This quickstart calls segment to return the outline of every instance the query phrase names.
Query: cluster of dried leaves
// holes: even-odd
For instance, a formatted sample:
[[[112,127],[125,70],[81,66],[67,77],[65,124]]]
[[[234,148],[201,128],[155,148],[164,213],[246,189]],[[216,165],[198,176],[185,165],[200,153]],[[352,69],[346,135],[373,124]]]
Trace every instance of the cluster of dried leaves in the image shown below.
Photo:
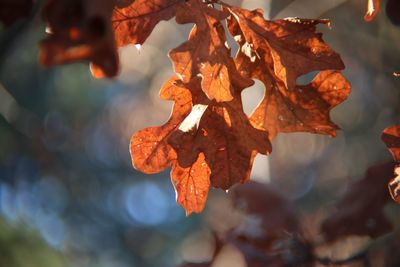
[[[171,117],[163,126],[147,128],[133,135],[130,148],[134,167],[145,173],[156,173],[172,166],[171,178],[177,193],[177,202],[186,209],[187,214],[201,211],[204,207],[210,186],[227,189],[236,183],[243,183],[249,180],[252,164],[257,153],[268,154],[272,151],[271,140],[280,132],[307,132],[335,136],[338,128],[329,118],[330,110],[345,100],[350,92],[350,85],[340,72],[344,67],[342,60],[322,39],[322,35],[316,31],[317,24],[329,24],[329,20],[318,20],[291,18],[273,21],[265,20],[261,9],[252,11],[229,5],[218,0],[102,0],[96,1],[82,0],[47,0],[42,14],[47,23],[48,36],[40,43],[40,62],[46,66],[85,60],[90,62],[94,77],[114,77],[119,69],[118,48],[131,44],[142,45],[160,21],[174,18],[178,24],[194,24],[187,41],[169,53],[176,74],[165,83],[160,92],[161,99],[174,101]],[[249,117],[243,112],[241,92],[252,85],[255,79],[265,84],[265,96]],[[21,16],[27,16],[32,8],[32,0],[6,1],[2,6],[1,19],[7,26]],[[398,128],[390,128],[382,135],[398,162]],[[380,0],[368,0],[368,10],[364,20],[371,21],[378,12]],[[315,71],[319,72],[310,84],[302,85],[296,83],[299,76]],[[389,183],[392,195],[397,201],[400,188],[398,175]],[[239,46],[236,56],[232,57],[228,42],[230,34]]]
[[[200,0],[178,1],[157,0],[151,1],[138,0],[124,6],[116,6],[112,16],[113,26],[117,45],[142,44],[159,21],[175,17],[178,24],[194,23],[187,41],[169,53],[176,75],[166,82],[160,93],[162,99],[171,100],[175,103],[169,121],[162,126],[144,129],[133,136],[131,142],[131,154],[135,168],[146,173],[157,173],[171,166],[172,181],[176,190],[178,203],[186,209],[187,214],[201,211],[204,207],[210,186],[227,190],[234,184],[248,181],[253,161],[257,153],[267,154],[271,152],[271,141],[279,132],[310,132],[335,136],[338,128],[329,118],[329,111],[348,97],[350,85],[340,72],[344,67],[339,55],[326,45],[316,30],[317,24],[329,24],[328,20],[288,19],[272,21],[265,20],[261,10],[252,11],[215,1],[211,4]],[[254,78],[265,84],[265,96],[250,117],[244,114],[240,92],[254,84]],[[308,85],[296,85],[297,77],[313,71],[319,71],[314,80]],[[233,59],[227,41],[228,31],[240,46],[237,55]]]

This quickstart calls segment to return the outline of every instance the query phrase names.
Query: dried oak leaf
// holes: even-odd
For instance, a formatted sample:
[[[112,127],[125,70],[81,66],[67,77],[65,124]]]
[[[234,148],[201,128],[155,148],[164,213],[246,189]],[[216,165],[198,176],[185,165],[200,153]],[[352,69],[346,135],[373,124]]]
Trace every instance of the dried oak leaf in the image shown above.
[[[203,112],[201,116],[195,117],[196,118],[189,127],[180,128],[172,133],[168,139],[169,144],[174,148],[178,156],[178,161],[180,165],[186,167],[192,165],[197,156],[200,152],[204,153],[207,164],[211,170],[211,183],[213,187],[227,189],[236,183],[248,181],[254,157],[257,153],[268,154],[271,150],[271,145],[267,137],[268,133],[262,130],[254,128],[251,124],[243,110],[240,94],[242,89],[252,84],[252,80],[242,80],[240,84],[233,80],[233,85],[235,89],[234,99],[232,101],[219,103],[214,101],[210,101],[204,97],[197,97],[204,100],[200,103],[207,107]],[[200,80],[197,84],[193,84],[191,88],[192,95],[202,95]]]
[[[400,125],[389,127],[383,131],[381,138],[388,148],[397,164],[394,168],[395,176],[394,178],[390,180],[389,185],[389,190],[392,197],[397,203],[400,203],[400,146]]]
[[[228,28],[237,41],[240,47],[236,60],[239,71],[244,75],[262,81],[266,89],[264,98],[249,118],[255,126],[268,131],[270,140],[280,132],[310,132],[335,136],[338,128],[330,119],[329,114],[331,109],[345,100],[350,92],[350,85],[340,72],[336,71],[344,68],[340,56],[324,43],[321,33],[315,33],[317,24],[329,24],[328,20],[315,20],[292,18],[273,21],[264,20],[262,10],[250,11],[236,7],[228,8],[232,16],[228,21]],[[313,71],[320,71],[311,83],[307,85],[295,85],[298,77]]]
[[[175,71],[184,82],[188,82],[195,77],[200,75],[202,78],[202,89],[210,100],[215,100],[218,102],[233,100],[231,79],[238,75],[234,62],[230,55],[230,50],[227,46],[227,42],[224,29],[221,21],[227,17],[229,13],[221,11],[207,5],[200,0],[189,0],[177,11],[176,20],[179,24],[192,23],[196,23],[191,32],[187,42],[172,50],[169,55],[173,62]]]
[[[384,205],[390,201],[389,193],[387,195],[387,184],[392,176],[394,164],[391,162],[370,167],[367,171],[365,178],[352,184],[339,203],[337,207],[337,211],[330,216],[322,223],[321,230],[327,241],[334,241],[340,238],[352,235],[367,235],[374,238],[389,232],[392,230],[392,225],[385,216],[383,212]]]
[[[198,76],[189,83],[185,84],[176,78],[171,78],[163,87],[160,94],[162,98],[176,101],[169,122],[160,127],[152,127],[140,131],[132,137],[130,147],[133,165],[137,169],[146,173],[160,172],[168,166],[172,166],[171,176],[177,195],[177,202],[184,207],[188,215],[192,212],[200,212],[204,207],[210,184],[215,187],[226,189],[238,182],[244,182],[248,180],[254,156],[258,152],[265,154],[271,152],[271,144],[266,136],[267,132],[253,128],[243,110],[240,98],[240,91],[253,83],[250,79],[234,80],[238,89],[237,96],[233,101],[220,103],[208,99],[204,94],[201,88],[201,80]]]
[[[367,11],[364,17],[364,20],[368,22],[372,21],[377,15],[378,13],[381,0],[368,0]]]
[[[180,5],[186,1],[182,0],[138,0],[127,2],[127,0],[119,0],[114,10],[112,17],[112,21],[117,47],[120,47],[131,44],[138,44],[142,45],[149,36],[158,23],[163,20],[168,20],[174,17]]]
[[[179,79],[176,77],[171,77],[163,86],[160,92],[160,97],[165,100],[173,100],[174,102],[173,110],[169,119],[163,126],[146,128],[134,134],[132,137],[130,145],[130,151],[134,168],[148,174],[157,173],[170,166],[170,161],[176,159],[176,153],[167,142],[168,137],[182,122],[192,110],[192,97],[189,90],[179,85]]]
[[[114,41],[114,37],[110,22],[114,1],[106,0],[95,1],[85,0],[49,0],[43,10],[43,14],[47,23],[47,28],[48,36],[40,44],[40,51],[39,60],[43,66],[49,66],[86,60],[91,62],[91,66],[92,74],[96,77],[101,77],[105,76],[112,77],[118,73],[119,65],[118,57]]]
[[[177,161],[173,162],[171,173],[171,179],[177,194],[177,203],[185,208],[186,214],[189,215],[193,212],[200,212],[204,209],[207,198],[210,185],[210,169],[205,161],[204,153],[199,153],[198,157],[194,163],[188,167],[181,167]]]
[[[133,166],[137,169],[145,173],[156,173],[161,171],[170,166],[172,167],[171,178],[173,184],[177,195],[177,203],[184,207],[188,216],[193,212],[200,212],[204,209],[210,185],[210,170],[204,159],[204,154],[200,153],[196,155],[191,165],[182,167],[178,163],[176,159],[176,153],[167,142],[168,137],[177,129],[191,112],[193,103],[192,96],[190,92],[177,77],[172,77],[163,87],[160,92],[160,98],[175,101],[170,119],[163,126],[146,128],[133,135],[130,145],[130,149]]]
[[[0,2],[0,22],[2,22],[5,26],[9,26],[19,19],[22,18],[27,17],[30,15],[33,5],[33,1],[31,0],[3,0],[1,1]]]

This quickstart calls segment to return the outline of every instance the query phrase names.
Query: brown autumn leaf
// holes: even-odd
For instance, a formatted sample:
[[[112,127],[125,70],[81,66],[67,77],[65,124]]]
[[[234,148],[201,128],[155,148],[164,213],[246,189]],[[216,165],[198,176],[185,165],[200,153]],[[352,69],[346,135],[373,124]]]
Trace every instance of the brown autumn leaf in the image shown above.
[[[397,164],[394,168],[394,172],[396,176],[390,180],[389,185],[389,190],[392,197],[397,203],[400,203],[400,146],[400,125],[392,126],[385,129],[382,134],[381,138],[388,148]]]
[[[371,22],[377,15],[378,14],[381,0],[368,0],[367,9],[367,11],[364,17],[364,20],[368,22]]]
[[[170,161],[176,159],[176,154],[167,142],[167,138],[174,130],[178,128],[181,123],[190,112],[192,108],[192,97],[189,90],[179,85],[179,80],[177,77],[173,77],[164,84],[160,92],[160,98],[167,100],[172,100],[175,102],[173,108],[170,119],[163,126],[146,128],[133,135],[130,144],[130,151],[132,159],[132,163],[135,168],[147,174],[162,172],[161,171],[170,166]]]
[[[271,150],[269,131],[275,136],[277,132],[306,131],[334,135],[337,128],[329,119],[329,111],[346,98],[350,90],[350,86],[340,73],[332,70],[344,68],[341,58],[322,41],[321,34],[315,33],[317,23],[329,23],[324,20],[304,20],[294,19],[271,22],[264,20],[259,10],[252,12],[238,8],[218,10],[206,2],[199,0],[189,0],[184,3],[170,2],[171,10],[163,4],[151,6],[156,23],[147,25],[144,21],[144,34],[140,33],[138,26],[131,26],[134,32],[120,42],[135,42],[132,38],[146,38],[157,23],[162,19],[167,19],[175,15],[178,23],[195,23],[188,41],[169,53],[179,79],[173,78],[161,89],[161,98],[176,101],[170,119],[164,126],[144,129],[133,136],[131,142],[131,154],[134,167],[146,173],[160,172],[168,166],[172,167],[171,176],[177,195],[177,202],[184,207],[187,214],[201,211],[204,207],[210,185],[217,188],[228,189],[234,184],[248,181],[254,159],[257,153],[268,154]],[[275,88],[277,90],[267,90],[264,101],[249,119],[242,109],[241,91],[253,84],[252,79],[261,79],[265,84],[267,89]],[[123,20],[113,23],[139,23],[137,19],[146,18],[149,13],[136,13],[131,10],[134,5],[145,2],[137,1],[130,3],[120,0],[114,15],[122,16]],[[229,11],[232,18],[228,20],[229,29],[240,44],[240,51],[235,62],[230,56],[230,49],[225,45],[226,41],[225,31],[220,21],[228,17]],[[316,70],[321,71],[310,85],[296,85],[296,81],[299,76]],[[280,124],[284,115],[291,120]],[[119,13],[123,9],[135,17]],[[165,15],[160,7],[169,15]]]
[[[9,26],[19,19],[22,18],[27,17],[30,15],[33,5],[33,1],[31,0],[3,0],[1,1],[0,2],[0,22],[2,22],[6,27]]]
[[[273,21],[268,21],[263,18],[263,14],[261,10],[250,11],[235,7],[228,8],[232,15],[228,22],[229,30],[238,42],[240,47],[236,60],[240,73],[263,82],[266,89],[264,98],[250,117],[253,124],[260,128],[268,131],[270,139],[274,138],[279,132],[309,132],[335,136],[338,128],[329,118],[329,113],[331,109],[345,100],[350,92],[350,85],[340,72],[336,71],[344,68],[340,56],[324,43],[320,33],[315,33],[317,24],[329,24],[328,20],[313,20],[293,18]],[[296,81],[299,77],[313,71],[320,71],[309,85],[297,85]]]
[[[174,186],[175,190],[177,194],[177,203],[185,208],[186,214],[189,215],[193,212],[199,213],[204,209],[207,198],[210,185],[210,170],[205,160],[204,154],[200,153],[198,157],[194,163],[190,166],[185,168],[179,165],[178,161],[174,161],[172,168],[171,175],[172,182]]]
[[[128,0],[119,0],[112,15],[112,25],[114,30],[117,47],[125,46],[131,44],[137,44],[142,45],[149,36],[158,23],[163,20],[168,20],[175,16],[177,10],[184,0],[134,0],[136,1]]]
[[[233,60],[230,55],[230,50],[227,46],[227,42],[224,29],[221,21],[227,17],[229,13],[218,10],[205,4],[200,0],[188,0],[178,11],[176,17],[176,21],[181,24],[190,23],[195,23],[187,42],[172,50],[169,55],[173,62],[175,71],[184,82],[188,82],[195,77],[200,75],[202,78],[202,89],[210,100],[215,100],[218,102],[233,100],[233,88],[231,82],[232,79],[240,75],[237,71]]]
[[[114,1],[105,0],[95,1],[86,0],[82,1],[78,0],[49,0],[44,7],[43,14],[47,23],[47,29],[48,35],[40,44],[40,51],[39,60],[43,66],[49,66],[88,60],[91,64],[92,72],[95,77],[101,77],[105,76],[112,77],[118,73],[119,65],[118,57],[114,42],[114,37],[110,22]]]
[[[191,165],[182,167],[178,164],[176,152],[172,148],[167,141],[170,135],[181,126],[184,121],[189,115],[193,109],[193,99],[190,91],[177,77],[173,77],[167,82],[166,82],[160,92],[160,98],[168,100],[174,100],[173,110],[169,120],[163,126],[146,128],[134,134],[131,140],[130,149],[132,159],[132,163],[135,168],[145,173],[158,173],[170,166],[172,167],[171,178],[173,184],[177,195],[177,203],[184,207],[188,216],[193,212],[201,212],[204,208],[206,201],[210,184],[210,170],[206,162],[202,153],[196,154]]]
[[[346,236],[357,235],[361,236],[366,235],[375,238],[391,231],[392,225],[385,216],[383,212],[384,205],[391,200],[387,191],[387,184],[392,176],[394,164],[390,162],[370,167],[367,171],[365,178],[354,183],[350,186],[348,190],[340,201],[337,207],[337,211],[332,214],[322,223],[321,230],[327,241],[334,241]]]
[[[229,102],[218,103],[208,99],[204,94],[201,88],[201,79],[197,77],[187,84],[183,84],[179,79],[172,78],[164,86],[160,94],[162,98],[176,101],[169,121],[161,127],[151,127],[138,132],[131,139],[131,151],[133,166],[139,170],[148,173],[160,172],[168,166],[172,166],[171,177],[176,190],[178,203],[184,207],[187,214],[194,212],[200,212],[204,207],[208,192],[208,188],[211,182],[212,186],[227,189],[235,183],[248,181],[252,163],[256,152],[269,153],[271,149],[266,132],[254,128],[243,111],[240,96]],[[248,84],[238,84],[237,95],[245,87],[253,83],[247,79]]]
[[[257,152],[264,154],[268,154],[271,150],[271,145],[267,137],[268,132],[254,128],[243,111],[240,93],[243,88],[253,83],[249,80],[247,85],[234,83],[235,89],[235,96],[232,101],[218,103],[214,101],[210,101],[202,96],[200,81],[196,84],[192,84],[191,89],[192,95],[197,95],[197,99],[202,99],[201,104],[207,104],[206,110],[193,122],[192,127],[188,127],[184,129],[181,127],[171,134],[168,141],[177,153],[179,164],[184,167],[191,166],[199,153],[203,152],[207,163],[211,170],[211,183],[213,187],[227,189],[236,183],[248,181],[254,157]]]

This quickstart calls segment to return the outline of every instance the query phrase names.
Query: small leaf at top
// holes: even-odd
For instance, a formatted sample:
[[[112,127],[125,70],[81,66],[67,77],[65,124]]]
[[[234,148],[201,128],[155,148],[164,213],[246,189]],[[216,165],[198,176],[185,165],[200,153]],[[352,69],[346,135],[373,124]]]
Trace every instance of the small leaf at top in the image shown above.
[[[169,55],[173,62],[175,71],[185,83],[197,76],[201,76],[202,80],[202,89],[210,100],[214,100],[218,102],[233,100],[233,95],[232,79],[240,79],[240,75],[237,71],[233,60],[230,55],[230,50],[227,46],[227,42],[223,26],[220,21],[226,18],[229,14],[211,7],[199,0],[189,0],[177,11],[176,21],[181,24],[186,23],[196,23],[190,34],[189,40],[171,51]]]

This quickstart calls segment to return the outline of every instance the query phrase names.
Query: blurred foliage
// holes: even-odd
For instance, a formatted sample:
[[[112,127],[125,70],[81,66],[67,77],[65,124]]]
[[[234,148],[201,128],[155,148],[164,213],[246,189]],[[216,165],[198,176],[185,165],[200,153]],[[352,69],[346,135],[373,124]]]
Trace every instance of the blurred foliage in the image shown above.
[[[26,226],[20,224],[10,225],[3,220],[0,220],[0,267],[7,267],[63,267],[67,265],[62,255],[49,247],[40,237],[36,232],[27,229]]]
[[[168,172],[149,176],[141,174],[132,169],[128,147],[131,134],[141,128],[162,124],[168,117],[171,103],[157,99],[162,82],[172,74],[171,64],[166,56],[168,51],[183,42],[191,26],[178,26],[174,21],[162,22],[139,53],[134,46],[120,49],[122,72],[115,80],[96,80],[91,77],[87,64],[76,64],[46,69],[37,65],[38,41],[43,38],[45,27],[37,11],[42,1],[37,1],[32,16],[0,30],[0,214],[7,223],[1,223],[0,266],[10,267],[27,266],[53,266],[90,267],[175,266],[182,262],[206,262],[212,258],[215,244],[211,231],[226,232],[232,229],[237,213],[228,208],[231,194],[213,190],[205,213],[186,218],[184,212],[176,203]],[[318,239],[320,222],[336,210],[335,206],[348,187],[363,176],[369,166],[392,159],[379,137],[385,127],[398,123],[400,119],[400,79],[393,79],[392,72],[399,69],[400,41],[400,30],[381,12],[373,23],[367,24],[363,21],[366,1],[313,1],[313,7],[301,11],[288,8],[307,0],[287,1],[271,0],[235,1],[230,2],[251,7],[263,7],[268,15],[284,14],[302,17],[310,15],[311,11],[320,10],[315,16],[332,19],[332,30],[322,28],[325,40],[341,54],[346,65],[345,75],[353,85],[353,91],[348,101],[333,111],[333,118],[343,129],[335,139],[307,134],[282,135],[274,141],[274,152],[268,157],[258,157],[251,178],[266,184],[277,194],[290,198],[302,225],[306,225],[310,235]],[[320,248],[330,258],[345,258],[365,247],[372,239],[339,240],[339,245]],[[245,266],[245,262],[238,249],[229,246],[224,248],[215,266]],[[244,92],[245,109],[250,111],[262,96],[263,88],[259,83]],[[399,238],[393,233],[390,240],[378,240],[378,254],[395,254]],[[399,213],[397,207],[390,207],[391,222],[396,221]],[[61,253],[46,248],[31,231],[36,231],[47,244]],[[251,216],[243,222],[251,228],[260,221]],[[371,266],[383,266],[377,255],[372,254],[377,261]],[[396,258],[385,266],[397,266]],[[41,264],[33,265],[35,260],[44,260]],[[304,82],[313,77],[305,76]]]

